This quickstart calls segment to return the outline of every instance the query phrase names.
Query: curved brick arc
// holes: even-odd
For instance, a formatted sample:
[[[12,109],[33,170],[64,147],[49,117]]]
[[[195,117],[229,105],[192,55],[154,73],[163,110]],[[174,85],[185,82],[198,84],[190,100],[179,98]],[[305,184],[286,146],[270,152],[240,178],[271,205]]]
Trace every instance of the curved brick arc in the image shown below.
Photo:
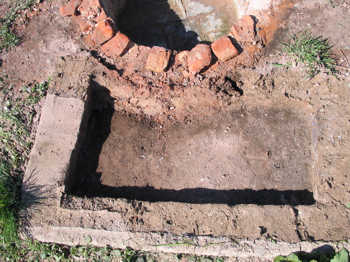
[[[106,0],[72,0],[60,8],[60,12],[62,16],[71,16],[73,20],[80,28],[85,44],[91,49],[97,49],[105,56],[116,59],[126,53],[131,45],[136,45],[128,37],[117,30],[116,17],[122,12],[126,2],[125,0],[116,1]],[[233,25],[229,36],[225,36],[218,39],[208,46],[219,61],[224,62],[239,56],[243,46],[248,43],[255,46],[260,42],[260,48],[264,46],[264,38],[257,32],[257,28],[262,29],[261,25],[257,23],[257,19],[250,15],[243,16]],[[148,59],[145,62],[146,69],[156,72],[166,71],[169,67],[169,62],[171,58],[172,50],[164,50],[164,48],[152,48],[147,55]],[[200,72],[210,67],[205,60],[202,62],[197,59],[188,59],[184,66],[188,68],[189,73],[193,75]],[[208,57],[207,50],[202,46],[207,44],[200,43],[192,49],[197,50],[203,50],[202,57]],[[263,8],[272,0],[264,0]],[[248,1],[243,1],[246,7]],[[215,62],[215,59],[210,60]]]

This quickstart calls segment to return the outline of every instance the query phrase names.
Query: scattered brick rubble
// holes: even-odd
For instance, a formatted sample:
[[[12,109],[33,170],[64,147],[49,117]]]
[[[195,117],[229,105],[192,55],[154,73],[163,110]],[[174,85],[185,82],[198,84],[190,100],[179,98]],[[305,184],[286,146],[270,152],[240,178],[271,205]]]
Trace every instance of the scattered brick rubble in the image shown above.
[[[172,50],[168,50],[162,47],[154,47],[150,49],[142,49],[149,54],[145,65],[146,69],[156,72],[166,71],[170,67],[169,62],[173,54],[175,56],[175,60],[188,68],[189,73],[193,75],[202,72],[208,68],[217,60],[224,62],[234,58],[240,55],[242,48],[247,42],[255,45],[259,42],[264,47],[264,43],[257,32],[257,23],[253,16],[245,15],[231,27],[230,35],[219,38],[210,45],[202,43],[199,44],[189,51],[186,50],[176,54]],[[59,9],[62,16],[71,16],[74,23],[78,25],[83,35],[83,39],[88,48],[98,50],[104,55],[113,59],[116,59],[128,52],[132,46],[136,45],[124,34],[118,31],[114,20],[107,16],[99,0],[71,0]]]

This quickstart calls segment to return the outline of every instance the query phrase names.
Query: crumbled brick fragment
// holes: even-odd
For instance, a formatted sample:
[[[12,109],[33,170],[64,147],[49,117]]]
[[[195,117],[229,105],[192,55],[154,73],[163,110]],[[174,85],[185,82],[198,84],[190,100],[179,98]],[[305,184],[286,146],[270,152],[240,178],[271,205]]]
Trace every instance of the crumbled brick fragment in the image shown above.
[[[205,44],[199,44],[193,48],[190,52],[188,56],[188,68],[190,72],[190,73],[194,74],[200,72],[211,64],[212,56],[211,50],[209,46]]]
[[[131,43],[130,39],[124,34],[120,32],[119,31],[116,35],[102,46],[101,50],[106,56],[114,58],[121,56],[127,49]]]
[[[112,24],[110,20],[105,20],[96,24],[95,31],[94,29],[93,36],[93,40],[97,45],[101,45],[112,38],[114,36],[115,32],[113,28]]]
[[[226,36],[220,38],[219,39],[212,43],[211,47],[213,51],[213,52],[220,61],[226,61],[238,55],[239,54],[239,50],[234,46],[230,38]]]
[[[77,9],[80,5],[81,4],[81,0],[71,0],[70,2],[65,5],[61,6],[59,10],[60,14],[63,16],[71,16],[75,15]]]
[[[241,18],[237,23],[232,26],[231,31],[232,36],[239,42],[253,42],[255,39],[256,33],[255,26],[255,22],[252,16],[248,15],[246,15]]]

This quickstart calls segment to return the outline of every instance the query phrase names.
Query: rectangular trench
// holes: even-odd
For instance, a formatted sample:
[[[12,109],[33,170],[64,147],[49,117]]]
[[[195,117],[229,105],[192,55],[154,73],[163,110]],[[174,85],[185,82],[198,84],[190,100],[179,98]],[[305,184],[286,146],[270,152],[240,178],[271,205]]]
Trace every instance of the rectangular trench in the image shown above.
[[[310,205],[314,203],[312,188],[312,148],[311,125],[307,119],[290,109],[261,106],[249,111],[240,109],[230,111],[195,124],[178,125],[165,130],[155,123],[118,112],[114,112],[109,102],[100,93],[93,95],[95,101],[87,118],[87,126],[80,140],[80,147],[76,167],[70,175],[70,179],[66,179],[66,190],[72,195],[91,198],[98,197],[118,198],[151,202],[176,202],[196,204],[220,204],[235,205],[242,204],[271,205]]]

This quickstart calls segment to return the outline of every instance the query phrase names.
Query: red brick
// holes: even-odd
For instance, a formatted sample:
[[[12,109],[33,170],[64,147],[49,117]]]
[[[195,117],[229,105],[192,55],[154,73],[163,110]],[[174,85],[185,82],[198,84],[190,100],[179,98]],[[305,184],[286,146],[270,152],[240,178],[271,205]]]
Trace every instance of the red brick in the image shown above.
[[[81,31],[81,32],[86,33],[91,30],[92,27],[91,26],[82,16],[73,16],[72,19],[74,23],[78,25]]]
[[[212,57],[211,50],[209,46],[205,44],[199,44],[193,48],[190,52],[188,58],[188,67],[189,71],[193,74],[198,73],[200,72],[211,64]]]
[[[220,38],[219,39],[212,43],[211,47],[213,51],[213,52],[217,57],[219,60],[224,61],[228,60],[238,55],[240,53],[239,52],[235,46],[233,44],[229,37],[225,36]]]
[[[150,51],[150,52],[147,59],[146,65],[146,69],[156,72],[160,72],[165,71],[168,65],[171,54],[171,51],[166,49],[162,47],[153,47]]]
[[[77,9],[80,5],[81,4],[81,0],[71,0],[70,2],[65,5],[64,5],[61,7],[60,7],[59,11],[62,16],[73,16],[75,13]]]
[[[115,32],[112,26],[112,24],[110,20],[105,20],[96,24],[96,26],[93,35],[93,41],[98,45],[100,45],[111,39],[114,36]]]
[[[129,46],[129,45],[131,42],[129,38],[127,36],[120,32],[119,31],[116,35],[102,46],[101,50],[106,56],[115,58],[122,55],[127,49]]]
[[[256,34],[255,26],[255,22],[252,16],[246,15],[241,18],[237,23],[232,26],[231,31],[232,36],[238,41],[241,42],[250,42],[254,41]]]

